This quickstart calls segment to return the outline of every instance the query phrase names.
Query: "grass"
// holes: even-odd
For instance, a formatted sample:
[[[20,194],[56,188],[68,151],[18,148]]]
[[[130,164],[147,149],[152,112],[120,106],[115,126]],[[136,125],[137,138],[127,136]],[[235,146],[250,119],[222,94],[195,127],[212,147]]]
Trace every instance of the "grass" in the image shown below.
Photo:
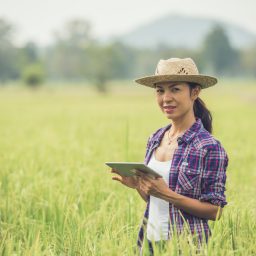
[[[0,151],[0,255],[134,255],[138,230],[144,210],[145,204],[135,192],[112,181],[108,168],[104,165],[104,161],[142,161],[144,157],[146,140],[154,130],[169,123],[156,107],[153,91],[149,88],[121,86],[114,85],[108,95],[98,95],[86,87],[46,87],[36,91],[29,91],[24,88],[7,86],[0,89],[0,132],[1,136]],[[240,81],[235,83],[227,82],[202,92],[202,97],[212,111],[214,119],[214,136],[221,141],[230,158],[228,170],[227,189],[226,193],[228,202],[219,221],[210,223],[214,235],[208,245],[204,245],[200,255],[256,255],[256,198],[256,153],[255,149],[256,133],[256,84],[252,82],[246,84]],[[183,255],[195,255],[196,249],[190,241],[192,237],[188,235],[179,242],[174,239],[169,245],[168,253],[162,252],[158,255],[178,255],[179,247],[183,249]]]

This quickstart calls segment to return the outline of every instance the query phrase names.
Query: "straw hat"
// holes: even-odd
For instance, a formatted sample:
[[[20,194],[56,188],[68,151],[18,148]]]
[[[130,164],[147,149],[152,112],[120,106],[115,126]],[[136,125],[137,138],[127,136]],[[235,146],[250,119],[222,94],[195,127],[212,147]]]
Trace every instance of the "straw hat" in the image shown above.
[[[214,77],[208,76],[200,74],[194,61],[190,58],[186,58],[182,59],[178,58],[171,58],[166,60],[160,60],[157,65],[156,72],[155,70],[155,75],[139,78],[134,81],[138,83],[147,86],[155,88],[155,84],[161,82],[173,81],[174,82],[190,82],[200,84],[202,89],[207,88],[216,84],[218,80]]]

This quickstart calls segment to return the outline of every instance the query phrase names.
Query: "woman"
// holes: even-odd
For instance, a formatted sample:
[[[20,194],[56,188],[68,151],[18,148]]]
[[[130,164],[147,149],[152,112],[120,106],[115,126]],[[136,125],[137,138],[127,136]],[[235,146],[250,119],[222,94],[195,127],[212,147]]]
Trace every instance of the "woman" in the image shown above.
[[[189,228],[191,233],[198,237],[200,243],[205,239],[207,243],[210,232],[207,220],[215,220],[221,216],[222,209],[227,203],[224,195],[226,179],[226,170],[228,163],[228,156],[220,143],[211,135],[212,129],[212,116],[199,96],[200,90],[214,85],[218,82],[216,78],[199,74],[198,70],[193,60],[189,58],[183,59],[173,58],[166,60],[160,60],[157,66],[155,75],[137,79],[136,83],[155,88],[157,103],[164,114],[172,123],[159,129],[150,136],[147,145],[145,163],[161,174],[163,178],[153,179],[142,174],[138,177],[122,177],[118,175],[112,178],[125,185],[136,190],[147,203],[142,226],[139,233],[138,245],[141,251],[144,239],[144,232],[146,231],[151,250],[151,243],[170,239],[175,231],[179,234],[184,230],[186,224]]]

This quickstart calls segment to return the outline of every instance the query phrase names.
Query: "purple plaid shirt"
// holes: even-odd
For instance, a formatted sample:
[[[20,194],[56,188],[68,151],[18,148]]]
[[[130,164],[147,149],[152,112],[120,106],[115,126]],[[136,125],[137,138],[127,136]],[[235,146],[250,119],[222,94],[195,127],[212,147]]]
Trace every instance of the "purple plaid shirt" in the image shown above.
[[[209,203],[223,207],[227,204],[224,193],[225,189],[226,175],[226,170],[228,163],[228,156],[218,140],[215,139],[209,132],[204,129],[201,119],[196,118],[196,122],[186,131],[182,137],[178,138],[178,147],[175,151],[173,157],[169,175],[169,188],[179,194],[202,201],[211,202]],[[205,236],[206,242],[211,233],[209,228],[207,219],[197,217],[175,207],[169,202],[170,234],[170,239],[172,232],[174,226],[179,234],[183,229],[185,220],[192,233],[197,235],[201,242]],[[148,164],[154,150],[159,146],[164,134],[171,126],[171,123],[165,127],[159,129],[151,135],[148,141],[145,158],[145,163]],[[139,232],[138,243],[139,249],[142,250],[143,243],[149,211],[149,206],[150,200],[148,200],[143,222]]]

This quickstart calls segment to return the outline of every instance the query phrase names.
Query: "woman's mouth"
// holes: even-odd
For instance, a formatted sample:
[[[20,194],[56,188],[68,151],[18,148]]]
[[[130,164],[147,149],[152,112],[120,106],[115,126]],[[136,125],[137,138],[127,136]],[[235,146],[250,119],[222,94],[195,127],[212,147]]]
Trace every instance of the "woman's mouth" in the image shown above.
[[[176,107],[177,106],[165,106],[163,107],[165,112],[168,113],[173,113]]]

